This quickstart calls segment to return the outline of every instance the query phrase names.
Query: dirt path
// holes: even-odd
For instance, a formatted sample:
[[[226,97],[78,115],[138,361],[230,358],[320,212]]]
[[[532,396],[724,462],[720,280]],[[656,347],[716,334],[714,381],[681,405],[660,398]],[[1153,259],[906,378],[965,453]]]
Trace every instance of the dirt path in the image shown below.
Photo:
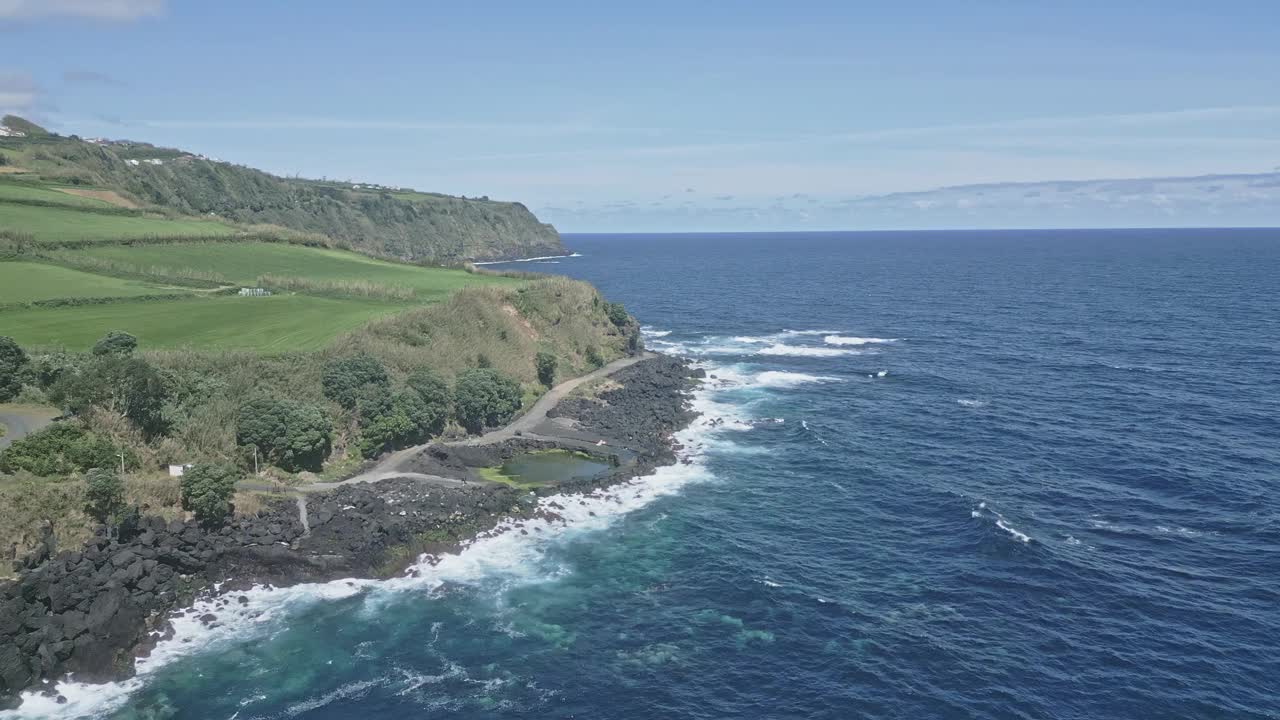
[[[571,392],[586,383],[607,376],[656,355],[647,352],[640,355],[623,358],[608,364],[592,372],[556,385],[545,394],[523,415],[503,427],[480,436],[452,444],[470,446],[476,446],[500,443],[513,438],[519,433],[527,435],[547,418],[547,413]],[[460,482],[437,476],[396,472],[406,460],[418,454],[431,443],[427,443],[395,452],[367,471],[340,482],[308,486],[317,489],[331,489],[340,485],[362,482],[374,482],[391,477],[416,477],[431,482]]]
[[[649,358],[656,357],[653,353],[646,352],[639,355],[619,359],[592,372],[556,385],[534,403],[528,412],[503,427],[481,436],[452,444],[474,446],[500,443],[515,437],[517,433],[535,439],[557,440],[555,438],[532,434],[532,430],[540,425],[547,417],[547,413],[565,397],[583,384],[602,378]],[[344,485],[375,482],[392,478],[408,478],[431,484],[455,486],[468,484],[463,480],[419,473],[398,471],[404,462],[418,453],[432,443],[426,443],[392,453],[372,468],[345,480],[334,482],[314,483],[286,491],[296,498],[301,524],[309,530],[306,495],[310,493],[328,491]],[[247,481],[236,485],[239,490],[273,491],[275,487]]]

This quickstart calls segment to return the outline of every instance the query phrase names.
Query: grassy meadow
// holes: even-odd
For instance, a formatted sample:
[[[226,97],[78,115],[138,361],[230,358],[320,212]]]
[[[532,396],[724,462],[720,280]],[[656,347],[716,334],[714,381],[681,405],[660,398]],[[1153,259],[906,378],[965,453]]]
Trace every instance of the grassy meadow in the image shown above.
[[[138,267],[165,267],[215,273],[231,284],[253,286],[262,275],[304,278],[322,283],[337,283],[357,281],[380,285],[413,289],[417,303],[440,301],[459,288],[480,285],[513,286],[521,282],[510,278],[474,274],[461,270],[423,267],[385,261],[351,252],[277,243],[190,243],[183,244],[120,246],[107,245],[82,249],[80,253],[87,257]]]
[[[17,261],[13,262],[0,262],[0,304],[26,303],[64,298],[85,298],[130,297],[176,293],[182,290],[157,284],[93,274],[50,264]],[[0,327],[7,327],[8,323],[0,319]]]
[[[136,336],[143,349],[250,349],[268,353],[321,348],[340,333],[350,331],[375,318],[399,311],[402,306],[372,301],[288,295],[264,297],[225,296],[149,302],[127,302],[51,308],[30,308],[0,311],[0,326],[22,346],[58,347],[73,351],[88,350],[98,338],[112,330],[124,330]]]
[[[18,183],[2,182],[0,186],[0,202],[6,201],[51,203],[76,208],[110,208],[115,207],[106,201],[64,192],[54,187],[44,187]]]
[[[10,240],[11,254],[0,261],[0,332],[27,346],[83,351],[109,330],[124,330],[137,336],[142,349],[250,350],[267,353],[315,350],[377,318],[445,300],[462,287],[517,287],[523,280],[386,261],[351,252],[277,242],[248,242],[230,236],[240,230],[230,225],[196,218],[174,219],[123,212],[102,200],[62,192],[53,184],[0,182],[0,230],[35,240],[26,246]],[[241,297],[212,292],[218,288],[256,287],[264,282],[276,293],[270,297]],[[146,238],[228,235],[227,241],[133,243]],[[45,244],[86,240],[89,245],[41,248]],[[141,296],[188,294],[187,298],[132,300]],[[59,306],[21,307],[28,303],[68,300]]]
[[[0,229],[29,235],[38,242],[51,242],[89,240],[107,242],[120,239],[165,236],[213,236],[234,234],[236,229],[226,224],[196,219],[171,219],[159,217],[96,213],[83,211],[74,207],[52,207],[0,201]],[[77,196],[65,195],[70,199]]]

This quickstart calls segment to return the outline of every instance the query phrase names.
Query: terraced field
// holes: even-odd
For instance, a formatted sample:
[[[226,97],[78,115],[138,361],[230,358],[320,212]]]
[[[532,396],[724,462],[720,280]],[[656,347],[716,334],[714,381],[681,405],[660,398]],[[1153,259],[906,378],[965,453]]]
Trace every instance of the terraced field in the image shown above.
[[[21,345],[31,347],[59,347],[74,351],[86,350],[110,330],[124,330],[136,335],[143,349],[248,349],[269,352],[317,350],[337,335],[355,328],[374,318],[403,310],[403,306],[371,301],[290,295],[266,297],[223,297],[155,302],[126,302],[83,306],[0,310],[0,327]]]
[[[98,275],[48,264],[28,262],[0,262],[0,304],[26,303],[64,298],[93,298],[126,297],[176,293],[182,290],[157,284]],[[0,326],[8,327],[5,316],[0,321]]]
[[[105,242],[127,238],[169,236],[208,236],[231,235],[237,230],[227,224],[196,219],[171,219],[160,217],[113,214],[90,212],[74,207],[51,207],[0,201],[0,229],[18,232],[29,235],[37,241],[64,241],[85,240]],[[68,198],[94,202],[99,201],[67,195]],[[10,185],[9,192],[15,192]]]
[[[255,285],[258,277],[265,274],[303,278],[325,282],[362,281],[380,285],[413,288],[416,303],[438,301],[461,287],[479,285],[512,285],[520,282],[511,278],[477,275],[461,270],[422,267],[384,261],[350,252],[275,243],[193,243],[137,246],[104,245],[81,250],[85,256],[138,267],[162,267],[218,273],[229,283],[247,286]]]

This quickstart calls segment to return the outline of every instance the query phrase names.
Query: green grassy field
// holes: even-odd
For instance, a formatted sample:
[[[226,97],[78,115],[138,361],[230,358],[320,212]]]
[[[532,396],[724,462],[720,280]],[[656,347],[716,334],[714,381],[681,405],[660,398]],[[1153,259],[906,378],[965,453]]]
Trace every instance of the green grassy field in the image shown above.
[[[515,279],[474,274],[459,270],[420,267],[383,261],[350,252],[271,243],[194,243],[145,246],[103,246],[83,249],[83,255],[143,267],[160,267],[195,270],[218,273],[232,283],[249,286],[254,284],[258,276],[265,274],[302,277],[322,281],[365,281],[376,284],[414,288],[416,302],[432,302],[441,300],[454,290],[467,286],[484,285],[515,285],[521,281]]]
[[[132,237],[159,236],[199,236],[228,235],[236,232],[235,228],[219,223],[193,219],[173,220],[162,218],[104,214],[78,211],[73,208],[59,208],[0,202],[0,229],[30,234],[38,241],[93,240],[108,240]]]
[[[181,290],[154,284],[108,277],[41,263],[19,262],[0,262],[0,304],[22,303],[59,298],[124,297],[175,293]],[[0,326],[8,325],[0,316]]]
[[[115,206],[104,201],[63,192],[51,188],[10,182],[0,182],[0,201],[9,200],[22,200],[48,202],[74,207],[101,208],[111,208]]]
[[[301,296],[274,296],[258,298],[224,297],[199,299],[0,311],[0,328],[23,346],[62,347],[74,351],[88,350],[96,340],[110,330],[124,330],[137,336],[142,349],[170,349],[187,347],[201,349],[247,349],[276,352],[319,349],[335,336],[358,327],[373,318],[401,310],[404,306],[378,302]]]

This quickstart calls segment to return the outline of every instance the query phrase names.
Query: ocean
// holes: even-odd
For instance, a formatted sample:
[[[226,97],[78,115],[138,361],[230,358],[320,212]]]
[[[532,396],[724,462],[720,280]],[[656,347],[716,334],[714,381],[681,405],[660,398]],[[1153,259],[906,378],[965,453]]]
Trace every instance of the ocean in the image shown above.
[[[690,462],[657,471],[604,499],[567,503],[570,524],[488,539],[412,577],[258,591],[215,611],[217,628],[186,619],[132,681],[102,687],[66,686],[67,705],[36,697],[12,717],[209,718],[1043,718],[1280,718],[1280,232],[1267,229],[586,236],[565,238],[578,256],[510,265],[589,280],[643,321],[649,347],[693,358],[710,374],[694,401],[703,418],[681,434]]]

